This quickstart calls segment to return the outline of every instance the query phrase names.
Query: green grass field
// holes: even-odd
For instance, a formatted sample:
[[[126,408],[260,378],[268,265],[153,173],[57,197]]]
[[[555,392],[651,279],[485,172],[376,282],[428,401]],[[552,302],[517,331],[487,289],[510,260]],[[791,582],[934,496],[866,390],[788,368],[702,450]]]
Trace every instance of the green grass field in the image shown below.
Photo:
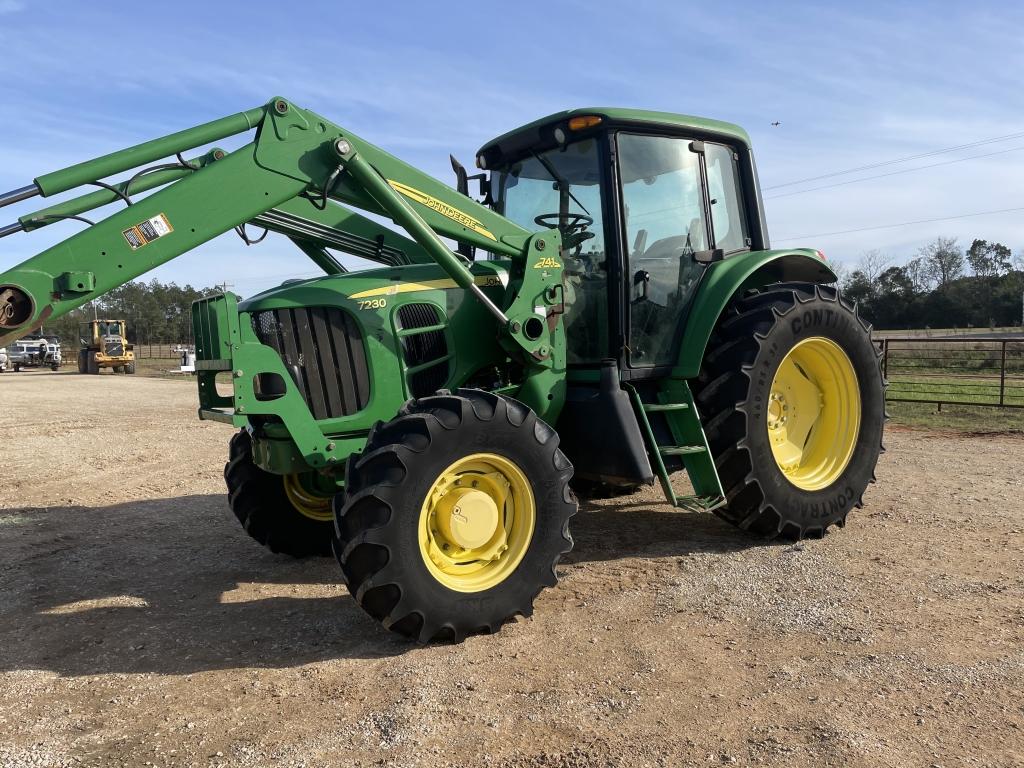
[[[1005,433],[1010,432],[1024,434],[1024,409],[1020,409],[958,405],[942,405],[941,410],[933,403],[890,402],[886,405],[891,424],[920,428],[975,433]]]
[[[888,409],[895,423],[928,428],[987,432],[1024,431],[1024,408],[992,407],[1001,403],[1010,406],[1024,406],[1024,341],[975,340],[967,341],[936,340],[926,341],[890,341],[886,363]],[[932,402],[902,402],[908,400],[919,400]]]
[[[179,379],[194,383],[193,377],[187,374],[173,373],[169,371],[176,371],[180,365],[179,359],[151,358],[137,358],[136,365],[136,375],[141,375],[153,377]]]

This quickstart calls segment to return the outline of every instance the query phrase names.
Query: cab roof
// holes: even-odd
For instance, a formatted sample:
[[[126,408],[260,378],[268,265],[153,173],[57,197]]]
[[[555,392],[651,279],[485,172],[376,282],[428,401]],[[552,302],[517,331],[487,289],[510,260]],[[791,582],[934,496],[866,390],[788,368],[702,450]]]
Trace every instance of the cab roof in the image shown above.
[[[718,120],[673,113],[622,108],[598,107],[588,107],[568,110],[546,116],[504,134],[488,142],[480,148],[477,155],[513,156],[529,147],[552,142],[554,129],[567,123],[571,118],[596,115],[602,118],[602,123],[623,127],[630,126],[652,128],[662,127],[691,132],[697,137],[710,136],[720,137],[750,147],[750,140],[746,131],[737,125]],[[584,135],[590,131],[580,131]]]

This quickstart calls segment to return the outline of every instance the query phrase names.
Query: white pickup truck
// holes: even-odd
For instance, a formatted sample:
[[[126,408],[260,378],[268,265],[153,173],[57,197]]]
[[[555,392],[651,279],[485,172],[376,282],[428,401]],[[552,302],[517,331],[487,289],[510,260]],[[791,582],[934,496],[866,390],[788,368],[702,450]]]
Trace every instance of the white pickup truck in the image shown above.
[[[17,372],[24,368],[49,366],[54,372],[58,370],[62,360],[61,349],[59,340],[55,338],[30,338],[16,341],[9,349],[7,356],[9,365]]]

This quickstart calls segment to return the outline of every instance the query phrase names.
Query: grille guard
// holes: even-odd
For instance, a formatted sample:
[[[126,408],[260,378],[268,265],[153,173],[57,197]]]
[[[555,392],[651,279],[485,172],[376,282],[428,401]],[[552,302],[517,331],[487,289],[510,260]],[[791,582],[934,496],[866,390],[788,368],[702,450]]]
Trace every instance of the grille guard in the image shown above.
[[[230,292],[196,300],[192,306],[192,317],[196,346],[196,373],[199,391],[199,418],[228,424],[240,428],[251,426],[253,417],[275,417],[280,420],[299,457],[310,468],[318,469],[340,464],[350,450],[353,438],[341,440],[327,436],[313,415],[292,375],[275,349],[260,342],[247,313],[239,314],[238,297]],[[258,390],[260,377],[276,376],[283,385],[280,392],[261,394]],[[217,374],[230,372],[233,391],[231,397],[218,393],[216,382]],[[302,467],[289,467],[283,471],[295,471]]]

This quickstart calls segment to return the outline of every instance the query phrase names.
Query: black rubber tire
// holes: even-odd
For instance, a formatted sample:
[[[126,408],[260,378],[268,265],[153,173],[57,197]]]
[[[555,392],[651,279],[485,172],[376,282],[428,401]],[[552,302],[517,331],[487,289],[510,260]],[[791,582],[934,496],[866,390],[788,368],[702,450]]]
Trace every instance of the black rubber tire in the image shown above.
[[[251,437],[247,431],[243,430],[233,436],[229,445],[229,459],[225,466],[224,476],[228,491],[229,506],[247,533],[258,542],[274,552],[298,557],[330,555],[334,527],[331,521],[318,521],[304,515],[291,504],[285,492],[282,477],[263,470],[253,462]]]
[[[96,358],[96,352],[92,351],[87,352],[86,365],[86,373],[92,375],[98,375],[100,372],[99,364]]]
[[[713,334],[693,393],[728,503],[715,512],[727,522],[770,538],[778,536],[794,540],[822,535],[833,525],[843,526],[851,509],[861,507],[864,489],[875,479],[874,470],[881,450],[885,411],[884,388],[879,351],[871,339],[871,326],[859,316],[855,305],[845,300],[834,287],[789,283],[770,286],[736,300],[722,316]],[[842,474],[830,486],[813,492],[796,487],[784,476],[773,457],[768,437],[766,408],[771,382],[782,359],[797,342],[808,337],[825,337],[837,343],[849,357],[858,380],[861,399],[861,425],[852,456]]]
[[[21,368],[20,364],[16,363],[13,366],[14,373],[15,372],[20,372]]]
[[[86,369],[87,363],[86,350],[80,350],[78,353],[78,373],[83,374],[87,373]]]
[[[393,421],[375,424],[363,453],[349,458],[346,475],[346,490],[335,499],[337,539],[334,547],[350,592],[359,605],[387,628],[424,643],[434,640],[461,641],[468,633],[493,632],[515,615],[531,616],[535,598],[544,587],[556,585],[555,563],[573,547],[568,525],[578,506],[569,486],[573,466],[558,448],[558,434],[523,403],[491,393],[462,389],[407,402]],[[506,579],[484,592],[462,593],[450,589],[434,578],[422,560],[417,528],[424,497],[439,474],[460,457],[479,452],[500,454],[521,468],[532,488],[537,508],[534,534],[521,563]]]
[[[135,363],[131,362],[124,365],[123,368],[123,372],[130,375],[135,374],[136,370]]]

